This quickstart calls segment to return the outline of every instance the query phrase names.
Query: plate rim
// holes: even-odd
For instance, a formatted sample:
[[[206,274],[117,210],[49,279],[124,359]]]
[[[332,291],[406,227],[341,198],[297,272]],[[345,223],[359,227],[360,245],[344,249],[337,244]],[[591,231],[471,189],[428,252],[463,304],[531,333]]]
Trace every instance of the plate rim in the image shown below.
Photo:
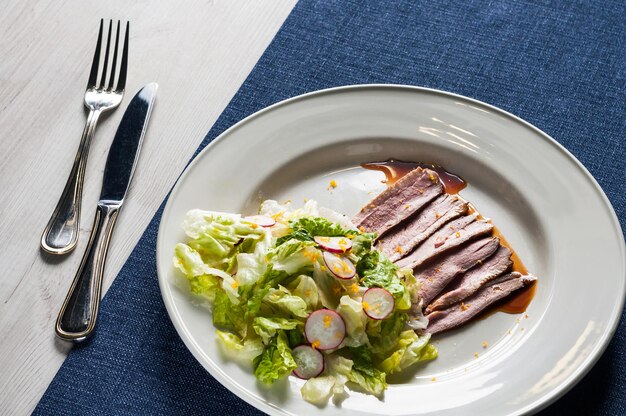
[[[228,378],[223,378],[218,368],[208,368],[199,357],[200,352],[191,339],[191,335],[178,320],[171,319],[176,307],[165,292],[166,273],[160,266],[159,248],[162,243],[164,223],[162,219],[167,217],[171,208],[171,199],[175,197],[181,183],[204,154],[210,151],[215,144],[224,140],[234,131],[253,120],[277,109],[310,98],[358,90],[390,90],[430,94],[463,101],[482,107],[521,125],[531,130],[554,147],[566,158],[572,161],[590,183],[608,210],[610,219],[621,238],[621,251],[622,259],[626,258],[626,244],[620,222],[610,201],[597,181],[584,165],[567,149],[547,133],[521,118],[492,104],[462,95],[438,89],[404,84],[368,83],[333,87],[309,92],[282,100],[265,107],[243,118],[223,131],[201,150],[193,156],[177,179],[167,196],[165,206],[161,215],[157,234],[155,258],[159,288],[169,318],[186,347],[202,367],[233,393],[254,407],[270,414],[293,414],[289,411],[271,405],[267,402],[259,399],[250,392]],[[550,391],[512,414],[526,414],[535,413],[549,406],[563,396],[588,374],[606,350],[618,327],[626,299],[626,274],[624,274],[621,284],[621,296],[618,307],[614,308],[608,321],[607,330],[599,337],[598,341],[586,360],[581,363],[572,374]],[[182,337],[183,332],[188,336]]]

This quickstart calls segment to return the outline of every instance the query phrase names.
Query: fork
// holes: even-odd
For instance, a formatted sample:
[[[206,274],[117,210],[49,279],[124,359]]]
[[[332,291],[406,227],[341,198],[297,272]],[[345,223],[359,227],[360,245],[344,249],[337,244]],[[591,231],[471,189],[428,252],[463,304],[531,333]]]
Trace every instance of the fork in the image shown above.
[[[120,21],[118,21],[111,65],[108,68],[113,21],[110,19],[103,65],[100,72],[100,83],[98,78],[104,21],[101,19],[98,38],[87,87],[84,97],[84,103],[89,112],[72,169],[62,194],[41,238],[41,248],[49,253],[61,255],[68,253],[74,249],[78,239],[80,220],[81,202],[85,170],[90,146],[100,114],[118,107],[122,100],[126,83],[129,37],[129,22],[126,23],[126,28],[123,47],[116,84],[114,83],[116,74],[120,32]],[[107,68],[109,75],[106,80]]]

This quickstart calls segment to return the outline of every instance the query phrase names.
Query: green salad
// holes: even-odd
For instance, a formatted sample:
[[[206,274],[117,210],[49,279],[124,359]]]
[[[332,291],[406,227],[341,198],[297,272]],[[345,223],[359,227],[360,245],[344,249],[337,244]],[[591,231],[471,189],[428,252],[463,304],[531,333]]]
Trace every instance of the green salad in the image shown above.
[[[411,271],[400,269],[372,246],[376,235],[356,229],[346,216],[318,206],[315,201],[309,201],[301,208],[293,210],[272,200],[262,202],[258,215],[246,217],[236,214],[196,210],[189,211],[183,225],[188,241],[175,245],[174,266],[182,272],[180,279],[196,300],[210,308],[219,341],[225,354],[233,359],[253,364],[256,378],[267,385],[292,374],[306,380],[301,390],[304,400],[322,405],[332,398],[340,399],[350,387],[381,397],[387,386],[386,379],[389,374],[402,371],[419,362],[437,358],[437,349],[431,344],[429,334],[418,335],[426,326],[418,293],[419,287]]]

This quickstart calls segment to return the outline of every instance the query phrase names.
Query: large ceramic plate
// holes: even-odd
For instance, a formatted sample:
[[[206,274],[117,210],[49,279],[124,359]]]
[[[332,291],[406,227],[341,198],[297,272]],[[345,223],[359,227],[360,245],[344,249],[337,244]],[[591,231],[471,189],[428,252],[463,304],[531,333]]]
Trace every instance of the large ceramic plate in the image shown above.
[[[374,85],[337,88],[300,96],[269,107],[236,124],[203,150],[180,178],[169,199],[161,221],[157,246],[159,283],[167,310],[184,343],[208,372],[239,397],[269,414],[377,414],[396,415],[521,414],[539,410],[563,394],[590,369],[607,345],[617,325],[625,294],[625,247],[619,223],[604,193],[583,166],[559,144],[535,127],[495,107],[456,95],[414,87]],[[180,226],[187,210],[194,208],[249,213],[255,212],[261,197],[292,201],[298,207],[306,197],[316,199],[320,204],[350,215],[384,187],[382,173],[359,168],[360,163],[393,159],[437,163],[468,180],[469,186],[460,193],[486,216],[491,218],[538,280],[537,294],[524,315],[498,313],[436,339],[440,358],[418,368],[391,384],[382,400],[355,392],[338,407],[331,404],[319,410],[301,399],[299,390],[304,381],[291,377],[268,390],[258,384],[250,371],[221,357],[208,311],[191,305],[187,295],[175,287],[171,253],[176,242],[185,240]],[[339,186],[329,191],[329,180],[334,179]]]

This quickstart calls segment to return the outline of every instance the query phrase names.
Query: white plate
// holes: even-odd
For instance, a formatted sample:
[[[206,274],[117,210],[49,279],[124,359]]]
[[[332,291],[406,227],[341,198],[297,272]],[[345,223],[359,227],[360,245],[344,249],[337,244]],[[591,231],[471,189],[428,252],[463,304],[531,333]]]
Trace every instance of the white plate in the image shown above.
[[[500,109],[461,96],[415,87],[377,85],[336,88],[292,98],[256,113],[230,128],[203,150],[184,172],[171,194],[161,221],[157,245],[157,262],[160,287],[167,310],[181,338],[199,362],[228,389],[257,408],[271,414],[381,414],[392,415],[451,414],[519,414],[538,410],[558,398],[583,376],[601,355],[615,330],[624,302],[626,274],[624,241],[615,213],[595,180],[571,154],[540,130]],[[187,296],[173,285],[172,249],[177,242],[185,239],[180,227],[186,211],[193,208],[254,213],[261,198],[288,199],[301,206],[304,198],[317,199],[321,205],[352,215],[376,192],[384,189],[381,173],[358,168],[359,163],[392,159],[438,163],[470,182],[461,194],[494,221],[533,274],[539,277],[537,293],[525,315],[498,313],[437,339],[439,358],[390,385],[383,400],[355,392],[338,407],[331,404],[320,410],[301,399],[299,390],[304,381],[291,377],[269,389],[259,386],[251,372],[221,357],[209,313],[190,304]],[[331,178],[339,185],[328,191]]]

